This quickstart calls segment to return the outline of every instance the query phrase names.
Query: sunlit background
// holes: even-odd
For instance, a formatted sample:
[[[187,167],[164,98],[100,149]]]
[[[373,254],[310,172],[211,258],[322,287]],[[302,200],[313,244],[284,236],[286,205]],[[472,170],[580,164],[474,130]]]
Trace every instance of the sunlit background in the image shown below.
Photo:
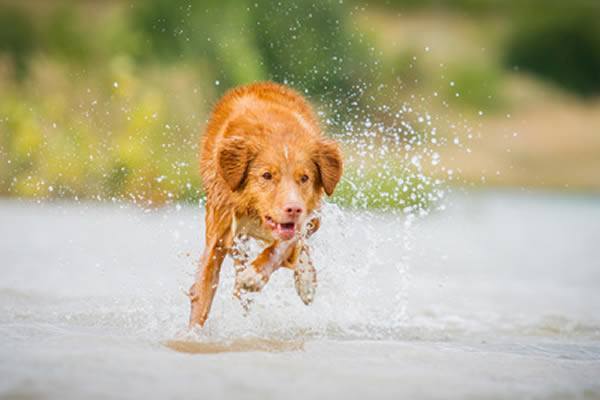
[[[306,94],[318,108],[326,131],[346,144],[349,172],[334,201],[361,207],[404,207],[417,201],[392,190],[398,176],[408,175],[409,191],[426,200],[424,192],[440,183],[478,188],[501,186],[547,188],[560,191],[592,191],[600,189],[600,7],[593,1],[498,1],[494,0],[430,1],[403,0],[311,2],[173,0],[143,1],[6,1],[0,1],[0,195],[46,199],[64,198],[130,201],[154,206],[178,200],[196,201],[202,197],[197,168],[197,143],[211,106],[226,89],[239,84],[268,79],[289,84]],[[388,136],[396,146],[375,157],[398,169],[388,176],[377,172],[378,162],[366,162],[378,146]],[[414,156],[427,180],[421,181],[406,171]],[[374,180],[380,182],[352,203],[358,187]]]

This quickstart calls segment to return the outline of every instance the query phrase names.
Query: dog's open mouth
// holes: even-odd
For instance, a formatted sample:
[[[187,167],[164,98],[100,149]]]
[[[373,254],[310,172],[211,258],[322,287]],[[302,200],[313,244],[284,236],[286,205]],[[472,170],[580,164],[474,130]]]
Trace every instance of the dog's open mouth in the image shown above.
[[[270,228],[275,232],[276,232],[279,237],[284,240],[288,240],[294,237],[296,233],[296,228],[297,224],[295,222],[291,222],[279,223],[274,220],[269,216],[265,216],[265,221],[266,225]]]

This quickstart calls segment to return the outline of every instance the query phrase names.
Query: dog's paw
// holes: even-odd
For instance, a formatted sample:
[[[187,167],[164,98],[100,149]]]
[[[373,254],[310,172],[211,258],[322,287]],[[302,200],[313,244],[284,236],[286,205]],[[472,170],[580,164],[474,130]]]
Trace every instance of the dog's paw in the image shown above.
[[[206,307],[206,303],[203,303],[198,283],[194,283],[186,294],[190,301],[190,310],[189,327],[190,329],[196,326],[196,325],[203,326],[207,318],[208,313]]]
[[[317,284],[317,277],[316,270],[313,264],[306,246],[303,246],[296,265],[294,271],[295,288],[299,296],[305,305],[309,305],[314,300]]]
[[[257,292],[261,290],[268,281],[268,277],[260,272],[258,272],[250,266],[242,269],[236,273],[236,277],[235,288],[236,292],[246,291],[251,292]]]
[[[244,316],[248,316],[250,312],[250,308],[253,302],[253,299],[248,297],[249,293],[245,291],[240,287],[237,284],[234,286],[233,295],[239,302],[239,303],[242,308]]]
[[[304,238],[309,238],[319,229],[320,225],[320,217],[316,216],[312,218],[311,218],[307,224],[305,225],[303,233]]]

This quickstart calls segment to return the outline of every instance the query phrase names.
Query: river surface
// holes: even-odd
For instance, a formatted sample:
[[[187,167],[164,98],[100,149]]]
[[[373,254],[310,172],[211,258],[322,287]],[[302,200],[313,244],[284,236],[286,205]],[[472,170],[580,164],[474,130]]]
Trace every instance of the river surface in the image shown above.
[[[446,202],[446,209],[412,220],[387,214],[343,211],[333,206],[325,207],[322,228],[312,239],[313,256],[320,277],[315,304],[305,307],[294,291],[292,274],[286,270],[277,271],[262,293],[255,295],[248,313],[232,298],[233,270],[230,262],[224,263],[221,284],[206,328],[187,332],[188,301],[183,292],[191,285],[194,268],[202,248],[203,211],[197,206],[172,206],[156,210],[143,210],[130,205],[62,202],[40,203],[16,200],[0,200],[0,399],[157,399],[384,398],[431,399],[600,398],[600,196],[525,192],[476,192],[453,197]]]

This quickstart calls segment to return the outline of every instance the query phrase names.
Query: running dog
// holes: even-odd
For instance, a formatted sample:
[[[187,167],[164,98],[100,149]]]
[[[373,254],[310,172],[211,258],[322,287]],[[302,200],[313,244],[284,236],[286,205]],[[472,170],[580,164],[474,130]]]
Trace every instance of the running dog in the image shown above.
[[[261,290],[275,270],[283,266],[294,271],[296,289],[305,305],[313,301],[316,285],[316,274],[305,239],[318,230],[321,220],[315,215],[324,193],[331,197],[343,171],[342,151],[335,142],[324,137],[312,108],[302,96],[290,88],[276,83],[265,82],[238,87],[226,93],[213,110],[201,142],[200,167],[204,187],[206,191],[206,217],[205,248],[194,282],[189,291],[191,304],[190,327],[197,325],[203,326],[207,319],[218,284],[221,265],[227,254],[233,257],[236,270],[235,296],[239,298],[243,291],[253,292]],[[253,260],[235,250],[234,242],[246,238],[255,238],[265,243],[265,249]]]

